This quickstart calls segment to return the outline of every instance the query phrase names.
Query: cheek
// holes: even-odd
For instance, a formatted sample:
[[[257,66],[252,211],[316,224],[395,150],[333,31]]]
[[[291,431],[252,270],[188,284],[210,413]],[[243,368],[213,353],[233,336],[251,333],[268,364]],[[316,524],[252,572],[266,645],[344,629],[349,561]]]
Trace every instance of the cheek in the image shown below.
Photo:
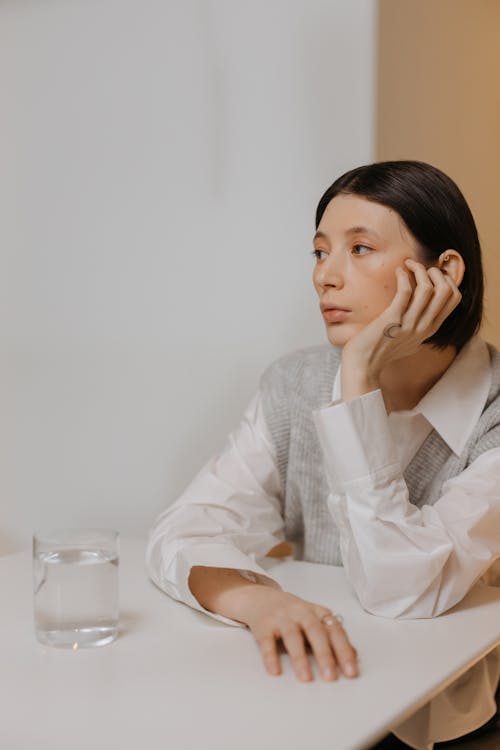
[[[316,265],[313,270],[312,277],[313,285],[316,290],[319,294],[320,288],[318,277],[318,270]]]
[[[363,301],[361,306],[362,312],[371,318],[376,316],[389,306],[393,299],[397,288],[397,282],[395,274],[395,268],[388,268],[383,266],[370,273],[363,269],[362,278],[359,285]]]

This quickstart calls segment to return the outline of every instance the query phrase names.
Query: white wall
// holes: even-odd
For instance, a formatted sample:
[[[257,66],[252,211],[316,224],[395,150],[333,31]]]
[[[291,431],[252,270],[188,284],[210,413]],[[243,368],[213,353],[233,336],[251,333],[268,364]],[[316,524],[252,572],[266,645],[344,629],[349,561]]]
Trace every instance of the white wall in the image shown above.
[[[4,0],[0,5],[0,395],[0,553],[28,545],[31,531],[42,523],[109,525],[126,532],[143,532],[223,441],[257,386],[259,374],[270,361],[290,349],[326,340],[310,278],[314,210],[321,193],[343,170],[373,159],[375,0],[80,0]]]

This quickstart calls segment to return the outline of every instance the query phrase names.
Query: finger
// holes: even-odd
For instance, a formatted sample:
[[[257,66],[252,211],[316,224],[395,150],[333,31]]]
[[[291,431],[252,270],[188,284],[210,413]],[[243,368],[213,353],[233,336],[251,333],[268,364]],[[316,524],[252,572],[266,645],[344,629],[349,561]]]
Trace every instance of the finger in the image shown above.
[[[295,623],[291,623],[281,630],[281,638],[288,653],[291,659],[293,667],[297,677],[301,681],[312,681],[313,677],[308,657],[306,651],[303,634],[299,627]]]
[[[433,326],[433,322],[440,313],[445,310],[452,295],[452,291],[439,269],[429,269],[429,274],[433,281],[434,291],[433,297],[429,301],[426,307],[423,309],[419,319],[415,321],[414,330],[425,335],[429,335]]]
[[[432,324],[432,326],[434,333],[439,329],[442,324],[446,319],[460,303],[462,299],[462,295],[457,288],[456,292],[452,292],[452,296],[450,297],[448,302],[444,309],[436,316]]]
[[[345,676],[350,677],[356,677],[359,673],[357,652],[350,642],[348,637],[341,623],[335,620],[333,623],[325,626],[332,646],[338,662]]]
[[[442,273],[438,268],[434,267],[429,270],[429,274],[433,279],[435,290],[434,297],[421,317],[418,323],[417,330],[422,333],[430,335],[435,332],[441,323],[459,303],[461,296],[453,281]]]
[[[324,625],[317,617],[312,614],[301,623],[305,635],[311,647],[323,679],[329,681],[338,679],[338,674],[336,666],[336,660],[332,648],[330,640]]]
[[[462,299],[462,294],[459,288],[452,277],[446,273],[439,272],[441,274],[443,281],[448,284],[452,292],[452,296],[456,307]]]
[[[422,264],[407,258],[406,263],[414,275],[416,284],[411,301],[402,319],[403,327],[407,330],[415,330],[423,313],[428,307],[435,293],[435,287],[432,279],[423,264]]]
[[[280,658],[275,637],[272,635],[264,635],[260,637],[255,636],[259,647],[266,671],[272,675],[279,675],[282,671]]]

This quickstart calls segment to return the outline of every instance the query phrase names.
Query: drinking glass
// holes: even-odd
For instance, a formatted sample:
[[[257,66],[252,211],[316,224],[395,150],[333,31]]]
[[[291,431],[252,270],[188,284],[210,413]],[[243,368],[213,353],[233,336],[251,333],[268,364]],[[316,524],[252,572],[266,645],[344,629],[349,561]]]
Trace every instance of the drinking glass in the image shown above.
[[[37,532],[33,538],[33,570],[35,630],[38,640],[45,645],[74,649],[106,645],[114,641],[118,633],[118,588],[119,534],[113,530],[91,529],[59,529],[46,532]]]

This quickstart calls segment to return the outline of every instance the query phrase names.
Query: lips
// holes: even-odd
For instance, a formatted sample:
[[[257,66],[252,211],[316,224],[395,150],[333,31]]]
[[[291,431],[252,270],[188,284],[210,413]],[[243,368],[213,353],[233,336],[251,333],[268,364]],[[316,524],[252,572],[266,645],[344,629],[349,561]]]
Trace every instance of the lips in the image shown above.
[[[342,308],[338,306],[329,304],[321,304],[320,306],[324,320],[328,323],[339,323],[343,322],[348,318],[352,311],[346,308]]]

